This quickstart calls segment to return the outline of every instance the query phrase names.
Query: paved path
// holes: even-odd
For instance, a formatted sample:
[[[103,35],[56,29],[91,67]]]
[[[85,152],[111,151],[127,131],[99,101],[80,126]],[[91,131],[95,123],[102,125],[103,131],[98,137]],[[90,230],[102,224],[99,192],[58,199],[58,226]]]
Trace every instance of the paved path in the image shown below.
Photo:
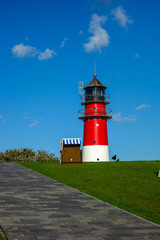
[[[132,215],[124,211],[103,202],[80,192],[41,175],[28,169],[14,163],[0,163],[0,224],[8,240],[81,240],[141,240],[146,239],[160,240],[160,226],[156,225]]]

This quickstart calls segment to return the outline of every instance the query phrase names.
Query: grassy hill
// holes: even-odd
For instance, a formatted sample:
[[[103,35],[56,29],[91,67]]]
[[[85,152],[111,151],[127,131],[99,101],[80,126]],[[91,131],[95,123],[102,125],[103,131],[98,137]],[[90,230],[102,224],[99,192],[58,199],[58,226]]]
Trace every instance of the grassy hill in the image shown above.
[[[5,240],[6,239],[3,234],[0,228],[0,240]]]
[[[160,161],[135,161],[131,162],[119,162],[97,163],[85,163],[78,165],[60,165],[57,163],[41,163],[31,162],[19,163],[22,165],[67,185],[107,202],[126,210],[130,212],[154,222],[160,224],[160,178],[157,177],[157,173],[160,168]]]

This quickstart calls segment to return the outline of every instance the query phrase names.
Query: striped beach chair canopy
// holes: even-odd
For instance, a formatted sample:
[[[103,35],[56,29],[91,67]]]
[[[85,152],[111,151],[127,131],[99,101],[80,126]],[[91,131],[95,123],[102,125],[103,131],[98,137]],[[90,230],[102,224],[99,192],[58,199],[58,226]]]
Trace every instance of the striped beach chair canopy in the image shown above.
[[[77,144],[81,145],[82,143],[82,139],[80,138],[63,138],[62,141],[63,139],[63,144],[68,145],[73,145]]]

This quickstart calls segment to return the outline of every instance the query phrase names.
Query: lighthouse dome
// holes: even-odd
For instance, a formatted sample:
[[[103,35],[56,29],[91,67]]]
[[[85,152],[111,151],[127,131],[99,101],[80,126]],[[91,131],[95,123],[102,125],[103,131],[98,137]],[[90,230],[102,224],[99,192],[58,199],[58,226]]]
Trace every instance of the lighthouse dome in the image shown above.
[[[94,87],[100,87],[106,89],[106,86],[101,83],[97,78],[97,75],[96,74],[92,75],[94,76],[93,80],[85,87],[84,88],[84,89]]]

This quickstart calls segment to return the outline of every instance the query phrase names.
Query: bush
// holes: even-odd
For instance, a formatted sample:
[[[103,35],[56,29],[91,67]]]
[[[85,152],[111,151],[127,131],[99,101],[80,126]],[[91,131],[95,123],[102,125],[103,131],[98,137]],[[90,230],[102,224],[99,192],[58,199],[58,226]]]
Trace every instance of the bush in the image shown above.
[[[36,154],[36,160],[37,162],[41,162],[45,161],[46,162],[55,161],[55,157],[54,159],[55,154],[50,153],[47,151],[40,149],[42,150],[38,150]]]
[[[56,157],[55,156],[54,158],[55,154],[50,153],[47,151],[40,149],[42,150],[33,151],[33,149],[27,148],[22,148],[18,149],[14,149],[6,150],[4,152],[0,152],[0,162],[29,162],[33,161],[44,162],[58,161],[60,160]]]

